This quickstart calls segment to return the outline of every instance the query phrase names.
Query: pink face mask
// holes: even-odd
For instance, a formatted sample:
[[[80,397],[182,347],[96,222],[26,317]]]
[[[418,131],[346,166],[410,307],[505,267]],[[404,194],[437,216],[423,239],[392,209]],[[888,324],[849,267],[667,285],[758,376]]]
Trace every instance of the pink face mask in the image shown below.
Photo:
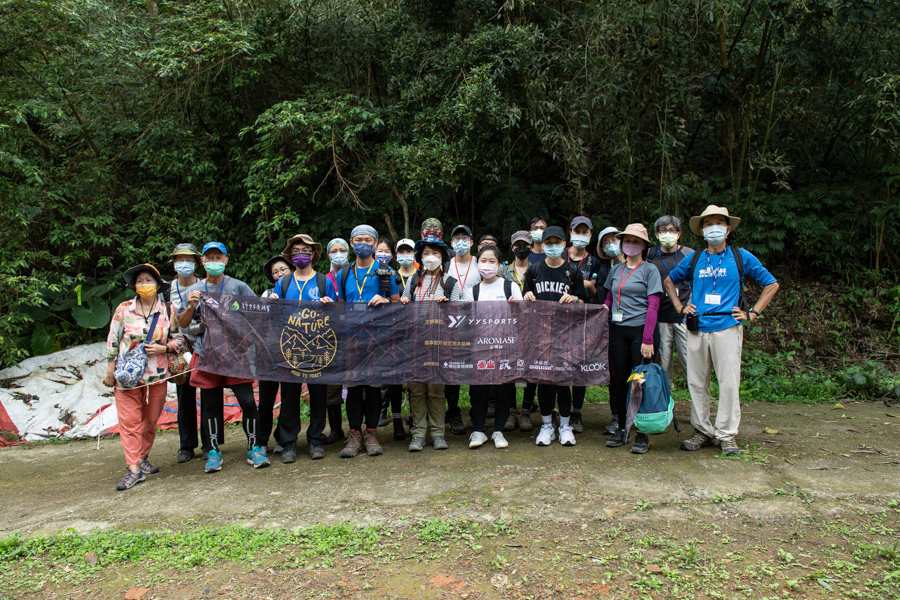
[[[487,263],[479,263],[477,268],[479,273],[483,279],[488,279],[492,278],[496,276],[498,272],[499,265],[495,264]]]
[[[628,242],[623,242],[622,247],[623,253],[627,256],[635,256],[640,255],[643,251],[644,245],[640,243]]]

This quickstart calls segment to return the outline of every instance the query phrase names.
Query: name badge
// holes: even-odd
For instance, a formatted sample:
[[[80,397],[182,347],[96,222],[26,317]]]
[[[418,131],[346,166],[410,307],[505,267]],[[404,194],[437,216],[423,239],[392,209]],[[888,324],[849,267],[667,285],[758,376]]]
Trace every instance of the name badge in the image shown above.
[[[612,321],[615,323],[619,323],[623,322],[624,318],[624,314],[621,312],[613,312],[612,315]]]
[[[721,304],[721,294],[706,294],[705,299],[705,304],[713,306],[717,306]]]

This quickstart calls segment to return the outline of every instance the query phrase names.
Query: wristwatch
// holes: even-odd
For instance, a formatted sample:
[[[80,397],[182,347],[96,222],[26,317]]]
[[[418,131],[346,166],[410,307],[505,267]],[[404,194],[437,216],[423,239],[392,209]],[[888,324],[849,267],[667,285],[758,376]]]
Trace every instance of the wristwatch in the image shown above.
[[[754,308],[750,308],[748,311],[748,319],[749,317],[749,313],[753,313],[757,315],[758,316],[760,316],[760,313]]]

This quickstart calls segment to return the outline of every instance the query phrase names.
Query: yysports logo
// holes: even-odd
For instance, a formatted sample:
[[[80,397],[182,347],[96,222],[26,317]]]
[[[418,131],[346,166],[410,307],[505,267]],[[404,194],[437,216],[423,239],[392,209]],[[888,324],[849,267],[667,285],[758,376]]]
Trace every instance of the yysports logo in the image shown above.
[[[464,316],[455,316],[449,315],[450,323],[448,326],[450,328],[457,328],[461,326],[466,317]]]

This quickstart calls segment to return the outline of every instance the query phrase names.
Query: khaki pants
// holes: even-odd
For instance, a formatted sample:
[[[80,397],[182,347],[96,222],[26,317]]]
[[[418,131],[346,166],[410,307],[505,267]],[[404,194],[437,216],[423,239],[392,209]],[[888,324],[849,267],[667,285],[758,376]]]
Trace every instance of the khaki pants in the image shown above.
[[[711,438],[722,440],[732,440],[737,435],[740,421],[740,407],[739,392],[743,331],[743,327],[739,324],[730,328],[714,332],[688,332],[688,358],[688,381],[691,398],[691,424],[698,431]],[[715,428],[710,421],[710,381],[713,367],[714,368],[719,386],[719,399]]]
[[[687,364],[687,340],[688,332],[685,323],[658,323],[660,338],[659,354],[660,362],[660,366],[666,371],[670,385],[670,389],[674,389],[673,378],[673,346],[677,351],[680,364],[686,380],[689,382]]]
[[[444,385],[424,384],[408,384],[410,414],[412,418],[411,436],[425,438],[429,431],[432,437],[444,437],[445,400]]]
[[[342,389],[342,385],[329,385],[326,386],[326,406],[340,406],[343,404]]]

